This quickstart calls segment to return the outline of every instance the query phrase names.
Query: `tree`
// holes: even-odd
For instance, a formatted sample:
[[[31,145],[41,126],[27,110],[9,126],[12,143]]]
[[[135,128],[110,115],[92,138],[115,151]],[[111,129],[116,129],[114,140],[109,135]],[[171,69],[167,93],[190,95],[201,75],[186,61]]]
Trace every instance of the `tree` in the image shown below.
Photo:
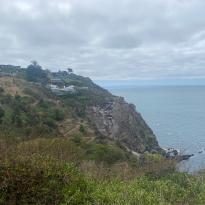
[[[87,133],[86,132],[85,127],[82,125],[80,125],[79,131],[83,134]]]
[[[67,69],[69,74],[72,73],[73,73],[73,69],[69,68]]]
[[[1,86],[0,88],[0,93],[1,95],[4,91],[4,90]]]
[[[5,113],[4,109],[1,107],[0,108],[0,123],[2,123],[2,118],[4,117]]]
[[[38,67],[39,66],[37,62],[38,61],[33,60],[35,61],[31,61],[32,65],[36,67]]]
[[[43,83],[44,84],[48,83],[49,79],[48,80],[47,72],[43,70],[41,66],[36,62],[38,61],[32,61],[30,65],[27,67],[26,72],[26,77],[28,81],[37,82]]]

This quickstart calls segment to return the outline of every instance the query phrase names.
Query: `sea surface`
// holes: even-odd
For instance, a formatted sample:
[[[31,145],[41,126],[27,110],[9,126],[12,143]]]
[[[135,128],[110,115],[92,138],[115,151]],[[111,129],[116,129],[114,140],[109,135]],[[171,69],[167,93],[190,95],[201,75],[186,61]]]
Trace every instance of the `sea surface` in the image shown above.
[[[194,154],[194,156],[187,161],[182,162],[178,168],[183,171],[194,172],[205,168],[205,86],[129,86],[114,86],[107,89],[113,93],[113,94],[124,97],[127,101],[136,105],[136,109],[140,112],[145,120],[155,133],[159,142],[160,146],[165,148],[172,147],[179,149],[184,153]]]

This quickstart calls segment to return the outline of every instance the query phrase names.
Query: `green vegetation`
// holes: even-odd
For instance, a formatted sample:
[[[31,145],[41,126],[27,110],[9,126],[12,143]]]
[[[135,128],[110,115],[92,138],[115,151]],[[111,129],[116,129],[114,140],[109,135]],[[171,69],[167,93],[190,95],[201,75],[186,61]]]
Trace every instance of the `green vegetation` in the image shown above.
[[[125,161],[129,159],[128,153],[116,146],[108,144],[88,143],[90,144],[87,144],[83,145],[83,149],[86,150],[85,153],[85,155],[88,159],[93,160],[94,160],[99,163],[102,162],[103,162],[109,165],[119,162]]]
[[[49,79],[47,75],[46,71],[43,70],[39,64],[35,61],[33,61],[32,64],[27,67],[26,71],[25,75],[26,73],[26,78],[28,81],[37,82],[44,84],[48,83]]]
[[[27,136],[25,137],[46,136],[57,136],[58,132],[57,133],[56,127],[58,122],[64,119],[64,114],[63,109],[59,110],[56,105],[51,102],[43,100],[44,99],[36,100],[35,98],[28,96],[21,96],[17,95],[13,96],[9,94],[4,93],[0,93],[0,105],[1,103],[0,112],[0,127],[1,133],[5,133],[8,135],[12,135],[16,137],[22,137]]]
[[[187,204],[200,205],[204,204],[205,200],[205,191],[204,182],[201,181],[202,178],[193,177],[187,174],[174,173],[165,177],[154,179],[145,176],[136,178],[131,181],[114,180],[108,181],[104,181],[96,186],[95,192],[93,194],[98,204],[125,204],[154,205],[183,204],[183,205]]]
[[[2,118],[4,117],[5,113],[4,109],[1,107],[0,108],[0,125],[2,122]]]
[[[166,160],[162,155],[146,153],[138,157],[128,151],[118,142],[96,134],[92,128],[86,124],[86,106],[91,105],[98,105],[112,98],[111,94],[96,85],[88,78],[84,78],[73,73],[61,72],[55,74],[61,78],[63,85],[73,85],[87,88],[89,89],[80,89],[74,94],[68,93],[62,96],[56,96],[44,86],[38,85],[48,82],[52,74],[48,71],[44,71],[35,61],[28,69],[21,69],[18,74],[18,78],[1,79],[2,86],[0,89],[0,205],[11,205],[15,204],[24,205],[65,205],[92,204],[101,205],[105,204],[116,205],[180,205],[205,205],[205,174],[190,175],[186,173],[180,173],[176,171],[176,160]],[[154,144],[153,138],[147,138],[146,143]],[[143,136],[143,129],[141,135]]]
[[[54,204],[84,204],[90,201],[91,197],[91,189],[88,185],[85,178],[80,174],[72,164],[65,164],[59,163],[54,159],[37,155],[27,158],[26,157],[18,159],[11,163],[10,161],[3,164],[0,170],[0,203],[9,205],[12,204],[22,204],[20,205],[37,204],[47,205]]]
[[[120,164],[118,160],[110,161],[113,155],[108,158],[98,159],[99,155],[96,152],[105,153],[101,150],[109,150],[110,148],[104,148],[100,145],[91,145],[95,149],[95,153],[92,158],[94,160],[85,159],[84,153],[82,147],[66,139],[55,138],[53,139],[38,139],[17,143],[1,139],[0,144],[1,157],[0,158],[0,204],[12,205],[17,204],[25,205],[29,204],[33,205],[58,204],[64,205],[69,204],[77,205],[78,204],[119,204],[160,205],[176,205],[180,204],[187,205],[203,205],[205,202],[205,183],[203,174],[194,176],[184,173],[178,173],[173,171],[168,174],[164,174],[160,175],[152,172],[152,175],[144,170],[142,173],[136,166],[131,168],[129,164]],[[104,165],[100,162],[104,160],[110,163],[108,165]],[[156,162],[160,158],[154,156]],[[148,158],[153,157],[149,154]]]

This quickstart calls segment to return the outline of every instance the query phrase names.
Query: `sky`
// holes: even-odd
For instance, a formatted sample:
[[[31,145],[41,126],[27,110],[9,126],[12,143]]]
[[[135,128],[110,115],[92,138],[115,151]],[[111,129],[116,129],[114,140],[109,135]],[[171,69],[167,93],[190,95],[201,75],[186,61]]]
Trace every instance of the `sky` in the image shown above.
[[[43,68],[53,70],[61,70],[71,67],[78,74],[90,77],[95,80],[123,80],[192,79],[198,79],[205,78],[205,0],[14,0],[0,0],[0,64],[9,64],[20,65],[24,67],[28,65],[31,60],[36,60]]]

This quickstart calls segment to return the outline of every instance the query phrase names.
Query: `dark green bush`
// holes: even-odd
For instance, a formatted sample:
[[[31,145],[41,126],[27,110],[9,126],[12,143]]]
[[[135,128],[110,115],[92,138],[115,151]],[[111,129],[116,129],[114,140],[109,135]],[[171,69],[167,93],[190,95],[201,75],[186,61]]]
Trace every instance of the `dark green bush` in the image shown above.
[[[44,124],[51,128],[55,129],[56,127],[55,121],[51,118],[50,118],[46,117],[48,118],[43,119],[43,124]]]
[[[4,91],[4,90],[1,86],[0,88],[0,93],[1,95]]]
[[[80,125],[79,131],[83,134],[87,133],[86,132],[86,130],[84,126],[82,125]]]
[[[1,106],[0,108],[0,123],[2,123],[2,119],[5,115],[5,112],[3,108]]]
[[[85,156],[89,159],[94,160],[97,162],[104,162],[108,164],[109,165],[119,162],[127,160],[126,159],[126,155],[124,151],[123,151],[119,148],[111,145],[103,144],[92,143],[90,144],[85,145],[84,149],[86,150]]]
[[[55,121],[60,121],[64,119],[65,117],[65,115],[63,111],[58,109],[54,109],[52,115],[53,119],[57,120]]]
[[[80,145],[82,141],[82,134],[75,134],[72,138],[71,140],[77,145]]]
[[[87,182],[83,177],[72,165],[68,164],[62,164],[53,159],[49,157],[45,157],[37,155],[32,157],[18,159],[8,162],[1,164],[0,173],[0,204],[11,205],[16,204],[23,205],[34,204],[32,205],[73,204],[90,204],[91,199],[90,194],[91,190]]]

